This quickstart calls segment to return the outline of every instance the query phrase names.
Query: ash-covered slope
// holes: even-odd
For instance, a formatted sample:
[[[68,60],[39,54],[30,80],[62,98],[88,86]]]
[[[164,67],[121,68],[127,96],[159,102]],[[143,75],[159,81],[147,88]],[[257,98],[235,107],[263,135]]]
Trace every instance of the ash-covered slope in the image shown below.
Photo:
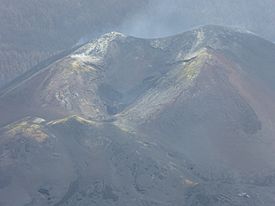
[[[76,116],[64,119],[48,122],[40,118],[27,118],[3,128],[1,132],[1,145],[0,149],[1,155],[1,187],[0,191],[1,205],[110,205],[129,205],[154,204],[159,205],[176,203],[184,201],[183,191],[194,183],[187,178],[193,178],[191,174],[183,173],[183,166],[174,162],[159,145],[155,145],[153,140],[144,136],[140,136],[123,131],[111,124],[93,122]]]
[[[130,37],[115,32],[104,35],[100,38],[85,45],[70,55],[39,71],[33,75],[25,77],[1,92],[0,100],[1,124],[0,144],[1,174],[0,202],[4,205],[47,205],[199,205],[207,206],[220,205],[274,205],[275,180],[274,149],[275,99],[274,95],[275,57],[275,45],[251,34],[216,26],[207,26],[168,38],[147,40]]]

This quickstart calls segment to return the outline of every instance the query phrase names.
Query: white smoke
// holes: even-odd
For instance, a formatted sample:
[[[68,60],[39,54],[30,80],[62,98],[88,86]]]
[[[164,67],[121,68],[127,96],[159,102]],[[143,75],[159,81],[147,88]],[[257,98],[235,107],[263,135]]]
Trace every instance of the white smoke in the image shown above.
[[[126,20],[118,30],[124,33],[135,36],[149,38],[167,36],[182,32],[201,25],[211,24],[231,26],[237,27],[252,31],[268,38],[272,37],[271,33],[275,34],[275,29],[270,28],[275,21],[275,1],[271,0],[150,0],[148,6],[141,12]]]

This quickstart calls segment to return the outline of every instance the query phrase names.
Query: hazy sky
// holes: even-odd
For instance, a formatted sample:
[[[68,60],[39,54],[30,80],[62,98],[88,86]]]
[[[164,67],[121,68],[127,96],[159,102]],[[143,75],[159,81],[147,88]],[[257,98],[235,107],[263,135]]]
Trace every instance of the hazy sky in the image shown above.
[[[167,36],[187,30],[200,25],[211,24],[227,25],[240,27],[254,32],[271,39],[275,39],[275,0],[150,0],[149,6],[148,6],[143,10],[133,17],[125,21],[119,30],[128,34],[140,37],[154,37]]]

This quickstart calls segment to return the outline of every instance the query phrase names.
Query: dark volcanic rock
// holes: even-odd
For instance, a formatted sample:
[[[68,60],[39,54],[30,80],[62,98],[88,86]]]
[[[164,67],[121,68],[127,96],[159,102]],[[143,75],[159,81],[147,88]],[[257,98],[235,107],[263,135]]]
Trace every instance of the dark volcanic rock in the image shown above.
[[[273,81],[275,74],[275,45],[254,35],[227,28],[215,26],[206,26],[172,37],[148,40],[139,39],[112,32],[88,43],[69,55],[35,73],[25,76],[1,92],[0,101],[1,124],[0,137],[0,194],[1,206],[38,205],[51,205],[55,206],[72,205],[143,205],[172,206],[176,205],[231,206],[273,206],[275,202],[274,196],[275,188],[274,142],[275,106],[274,85]]]

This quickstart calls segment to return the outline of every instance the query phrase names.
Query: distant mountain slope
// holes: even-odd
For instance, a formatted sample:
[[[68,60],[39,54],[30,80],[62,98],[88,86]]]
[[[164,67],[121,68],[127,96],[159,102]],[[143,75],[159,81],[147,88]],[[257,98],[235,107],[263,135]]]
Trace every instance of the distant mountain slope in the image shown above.
[[[66,1],[42,0],[38,1],[30,0],[26,1],[14,0],[1,0],[0,15],[0,87],[27,71],[40,62],[62,51],[70,48],[77,43],[84,43],[88,35],[94,37],[100,33],[108,31],[119,25],[126,18],[134,13],[144,6],[146,0],[136,1],[115,0],[111,1],[103,0],[82,0],[78,1],[74,0]]]
[[[33,74],[26,75],[0,93],[0,159],[0,182],[0,201],[4,206],[25,204],[30,206],[35,205],[125,205],[129,203],[133,205],[236,206],[273,206],[275,202],[275,166],[273,162],[275,155],[275,92],[275,45],[253,34],[219,26],[205,26],[179,35],[158,39],[142,39],[131,37],[115,32],[108,33],[84,45],[69,55],[37,71]],[[18,195],[19,199],[10,198]],[[49,168],[46,174],[44,168]]]

